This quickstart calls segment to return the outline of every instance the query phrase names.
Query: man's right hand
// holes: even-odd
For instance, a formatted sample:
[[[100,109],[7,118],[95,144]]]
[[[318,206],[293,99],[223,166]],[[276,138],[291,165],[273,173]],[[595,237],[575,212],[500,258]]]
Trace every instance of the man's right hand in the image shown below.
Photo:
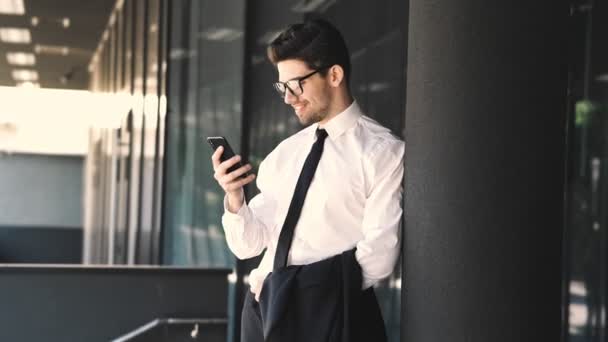
[[[251,165],[247,164],[227,174],[228,169],[240,161],[241,157],[237,155],[223,162],[220,161],[220,157],[224,150],[220,145],[212,155],[212,160],[214,171],[214,177],[225,192],[226,192],[228,200],[228,210],[233,213],[235,213],[242,207],[244,200],[244,193],[242,189],[244,185],[248,184],[255,179],[255,175],[251,174],[243,178],[239,177],[252,169]]]

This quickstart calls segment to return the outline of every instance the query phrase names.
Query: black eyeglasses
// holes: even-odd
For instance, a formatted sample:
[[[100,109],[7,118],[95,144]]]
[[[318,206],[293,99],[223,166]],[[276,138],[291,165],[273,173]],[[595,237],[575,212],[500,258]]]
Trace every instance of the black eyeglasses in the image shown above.
[[[289,90],[292,95],[297,96],[301,95],[303,92],[302,81],[327,68],[328,67],[317,69],[306,75],[289,80],[285,82],[280,82],[280,81],[273,83],[273,87],[279,94],[283,99],[287,90]]]

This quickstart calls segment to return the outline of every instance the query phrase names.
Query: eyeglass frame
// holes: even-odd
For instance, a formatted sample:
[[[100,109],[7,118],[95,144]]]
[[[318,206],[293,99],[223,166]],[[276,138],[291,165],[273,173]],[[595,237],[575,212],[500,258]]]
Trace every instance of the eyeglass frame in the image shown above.
[[[331,67],[330,65],[326,67],[322,67],[314,70],[308,74],[300,77],[293,78],[285,82],[278,81],[273,83],[273,87],[279,94],[283,99],[286,95],[288,89],[293,96],[298,96],[302,95],[304,91],[301,82],[317,73],[322,71]],[[294,81],[298,81],[298,86],[300,89],[300,93],[296,95],[291,87],[288,86],[288,83]],[[280,90],[280,85],[284,85],[283,86],[285,90],[283,91]]]

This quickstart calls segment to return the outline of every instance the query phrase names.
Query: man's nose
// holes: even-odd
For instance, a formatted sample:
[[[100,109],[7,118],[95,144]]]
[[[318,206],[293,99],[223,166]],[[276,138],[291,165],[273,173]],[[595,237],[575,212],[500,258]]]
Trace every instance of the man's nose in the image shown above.
[[[287,104],[291,104],[295,102],[297,98],[297,96],[293,95],[289,89],[286,89],[284,98],[284,102]]]

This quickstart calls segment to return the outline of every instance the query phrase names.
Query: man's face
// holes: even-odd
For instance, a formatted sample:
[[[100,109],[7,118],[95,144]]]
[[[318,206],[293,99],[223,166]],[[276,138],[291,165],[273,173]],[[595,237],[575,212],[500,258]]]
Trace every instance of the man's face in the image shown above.
[[[301,81],[302,93],[298,95],[293,95],[288,89],[285,93],[284,102],[293,108],[301,124],[306,125],[322,121],[328,114],[331,96],[330,87],[326,78],[319,73],[315,74]],[[316,70],[309,68],[305,62],[293,59],[282,61],[277,63],[277,67],[279,75],[279,82],[285,82],[305,76]]]

